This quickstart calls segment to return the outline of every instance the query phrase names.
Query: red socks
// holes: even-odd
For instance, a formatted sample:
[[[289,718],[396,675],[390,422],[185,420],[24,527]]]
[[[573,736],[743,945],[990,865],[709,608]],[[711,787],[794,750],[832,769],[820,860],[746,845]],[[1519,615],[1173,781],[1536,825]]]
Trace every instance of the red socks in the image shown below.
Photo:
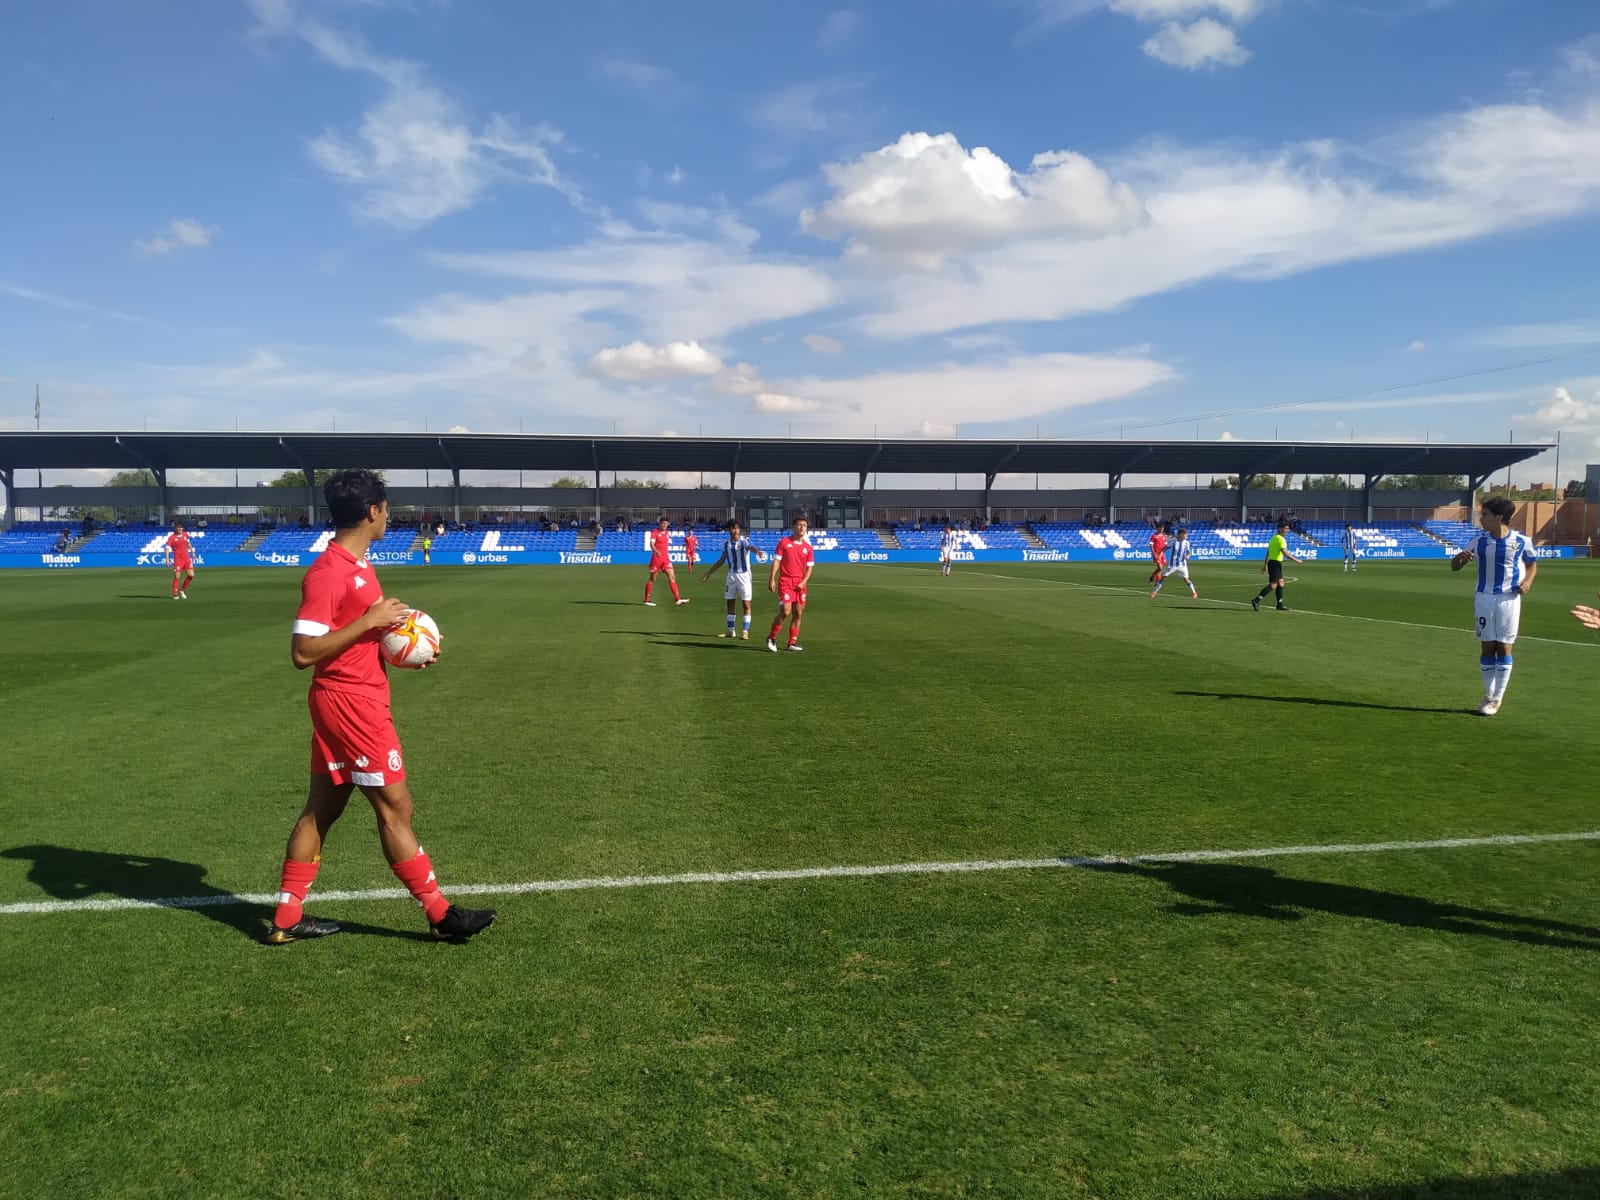
[[[647,603],[649,601],[653,587],[653,579],[648,579],[644,588],[644,598]]]
[[[174,575],[172,583],[172,593],[175,597],[179,591],[179,576]]]
[[[783,620],[781,615],[772,624],[769,635],[769,640],[776,641],[782,628]]]
[[[283,868],[277,906],[273,920],[275,926],[286,929],[292,926],[302,918],[304,902],[319,868],[320,860],[320,855],[307,864],[286,858]]]
[[[796,615],[791,623],[789,632],[788,645],[792,646],[797,644],[801,622],[800,616]]]
[[[669,579],[669,586],[675,602],[681,598],[678,586],[675,581],[675,579]]]
[[[430,924],[435,924],[442,919],[449,905],[438,887],[430,860],[420,844],[417,855],[410,861],[392,864],[391,869],[422,907]]]

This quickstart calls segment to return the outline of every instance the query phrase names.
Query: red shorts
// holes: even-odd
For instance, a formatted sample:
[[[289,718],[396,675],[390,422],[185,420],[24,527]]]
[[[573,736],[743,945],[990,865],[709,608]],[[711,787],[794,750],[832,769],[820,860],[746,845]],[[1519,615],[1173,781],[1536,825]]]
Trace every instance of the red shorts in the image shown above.
[[[405,771],[400,746],[386,699],[370,698],[359,693],[312,686],[307,697],[313,727],[310,773],[329,775],[335,784],[353,783],[362,787],[382,787],[405,779]]]
[[[806,591],[798,581],[780,579],[778,585],[779,600],[781,604],[797,604],[803,608],[806,603]]]
[[[187,559],[175,560],[173,564],[175,571],[187,571],[192,569],[192,561]]]
[[[1167,564],[1167,557],[1164,552],[1157,555],[1153,555],[1153,564],[1157,567],[1164,568]]]
[[[652,577],[656,574],[662,571],[671,569],[672,565],[669,560],[652,560],[649,566],[649,573]]]

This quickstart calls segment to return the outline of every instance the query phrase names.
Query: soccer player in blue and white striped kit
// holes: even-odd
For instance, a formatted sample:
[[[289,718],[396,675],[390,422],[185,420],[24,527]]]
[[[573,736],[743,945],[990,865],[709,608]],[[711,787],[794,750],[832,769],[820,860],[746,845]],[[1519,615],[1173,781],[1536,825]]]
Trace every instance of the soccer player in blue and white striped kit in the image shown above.
[[[1344,558],[1344,571],[1355,571],[1358,556],[1359,544],[1357,534],[1350,522],[1345,522],[1342,545]]]
[[[725,595],[727,604],[726,629],[719,637],[735,638],[736,601],[742,599],[744,607],[742,638],[748,641],[751,622],[751,606],[753,591],[750,562],[753,555],[757,561],[763,561],[766,556],[751,543],[748,537],[743,535],[738,520],[729,522],[727,536],[720,556],[710,567],[702,578],[709,579],[721,565],[727,564]]]
[[[1157,580],[1156,585],[1150,595],[1153,600],[1160,591],[1167,578],[1174,574],[1180,574],[1189,588],[1192,599],[1199,597],[1189,573],[1189,563],[1191,556],[1191,546],[1188,540],[1186,529],[1180,527],[1176,530],[1175,540],[1168,548],[1168,565]]]
[[[1488,717],[1499,711],[1513,666],[1512,648],[1518,633],[1521,597],[1529,591],[1537,572],[1537,558],[1530,538],[1509,528],[1516,509],[1510,498],[1498,496],[1486,500],[1479,511],[1483,530],[1470,548],[1459,551],[1451,560],[1452,570],[1459,571],[1475,558],[1478,563],[1478,579],[1475,600],[1476,631],[1481,644],[1480,669],[1485,685],[1485,696],[1476,711]]]

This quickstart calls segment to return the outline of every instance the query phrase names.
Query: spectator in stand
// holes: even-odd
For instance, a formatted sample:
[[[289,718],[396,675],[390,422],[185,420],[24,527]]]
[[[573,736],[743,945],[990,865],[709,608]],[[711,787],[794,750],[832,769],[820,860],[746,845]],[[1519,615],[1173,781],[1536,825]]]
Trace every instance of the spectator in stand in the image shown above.
[[[56,540],[54,547],[54,552],[60,554],[65,552],[71,540],[70,529],[63,527]]]

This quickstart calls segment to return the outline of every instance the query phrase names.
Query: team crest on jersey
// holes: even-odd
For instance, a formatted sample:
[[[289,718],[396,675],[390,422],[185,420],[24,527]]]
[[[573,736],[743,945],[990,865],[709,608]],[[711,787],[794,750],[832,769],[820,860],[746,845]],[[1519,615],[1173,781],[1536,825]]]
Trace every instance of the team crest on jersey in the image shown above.
[[[365,770],[368,765],[368,759],[364,756],[355,759],[354,764],[357,769]]]
[[[388,753],[387,759],[388,769],[392,772],[399,772],[402,768],[402,760],[398,749],[391,749]]]

